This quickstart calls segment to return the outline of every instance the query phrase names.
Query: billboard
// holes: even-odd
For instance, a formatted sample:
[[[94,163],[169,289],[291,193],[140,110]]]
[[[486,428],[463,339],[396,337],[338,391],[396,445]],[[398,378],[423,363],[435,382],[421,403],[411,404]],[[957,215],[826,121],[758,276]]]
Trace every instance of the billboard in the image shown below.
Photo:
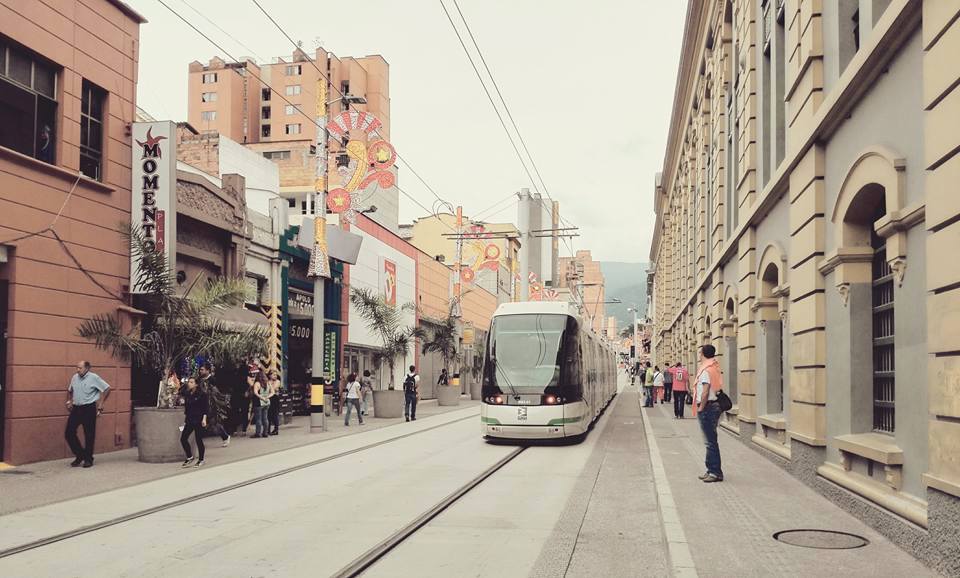
[[[159,122],[137,122],[132,124],[132,181],[131,224],[141,230],[149,245],[159,252],[164,253],[170,267],[174,269],[176,261],[176,124],[169,121]],[[131,293],[143,293],[142,289],[138,288],[137,263],[131,256]]]
[[[381,284],[385,303],[390,306],[396,306],[397,302],[397,270],[396,263],[384,258],[383,262]]]

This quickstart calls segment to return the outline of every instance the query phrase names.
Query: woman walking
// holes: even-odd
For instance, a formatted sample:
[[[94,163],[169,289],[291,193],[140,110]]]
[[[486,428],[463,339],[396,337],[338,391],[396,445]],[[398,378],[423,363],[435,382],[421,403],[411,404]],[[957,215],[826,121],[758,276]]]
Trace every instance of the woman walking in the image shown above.
[[[346,410],[344,422],[345,426],[349,426],[351,410],[356,409],[359,424],[363,426],[363,417],[360,408],[361,385],[357,380],[357,375],[351,372],[348,377],[345,389],[346,397]]]
[[[362,413],[362,415],[367,417],[370,398],[373,392],[373,383],[370,371],[368,370],[364,370],[361,380]]]
[[[653,386],[654,384],[655,400],[661,404],[664,402],[664,377],[658,366],[655,366],[654,369]]]
[[[262,372],[256,369],[253,378],[253,395],[255,432],[253,437],[258,438],[264,438],[268,437],[268,414],[270,402],[269,388]]]
[[[190,377],[186,383],[186,387],[180,391],[185,403],[185,420],[180,440],[186,457],[182,465],[183,469],[193,464],[194,458],[189,441],[190,434],[194,435],[198,453],[198,459],[194,467],[204,466],[204,459],[205,449],[202,438],[202,431],[207,425],[207,415],[209,411],[209,399],[207,394],[199,387],[196,378]]]
[[[268,374],[268,379],[269,397],[270,403],[268,413],[269,423],[271,428],[270,435],[278,435],[279,431],[279,419],[280,401],[279,394],[282,387],[282,384],[276,371],[271,370]]]

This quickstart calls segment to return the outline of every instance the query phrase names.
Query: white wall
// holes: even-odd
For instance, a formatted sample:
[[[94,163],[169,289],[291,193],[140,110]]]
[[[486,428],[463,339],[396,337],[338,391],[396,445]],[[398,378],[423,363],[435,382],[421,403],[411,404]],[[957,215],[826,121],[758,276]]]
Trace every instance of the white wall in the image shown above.
[[[246,183],[246,200],[248,208],[252,209],[264,215],[269,214],[269,199],[279,195],[279,170],[277,164],[258,153],[220,134],[219,147],[219,159],[220,177],[224,174],[238,174],[244,176]]]
[[[381,285],[382,257],[396,263],[397,273],[397,307],[407,303],[415,303],[416,283],[416,274],[415,261],[355,226],[350,231],[363,237],[357,264],[350,267],[350,288],[367,288],[383,294]],[[372,347],[380,347],[382,343],[377,335],[373,334],[359,316],[355,308],[351,304],[348,344]],[[397,364],[396,373],[399,381],[402,368],[412,364],[414,359],[414,351],[412,346],[403,364]],[[407,311],[402,313],[403,325],[412,326],[415,322],[414,311]]]

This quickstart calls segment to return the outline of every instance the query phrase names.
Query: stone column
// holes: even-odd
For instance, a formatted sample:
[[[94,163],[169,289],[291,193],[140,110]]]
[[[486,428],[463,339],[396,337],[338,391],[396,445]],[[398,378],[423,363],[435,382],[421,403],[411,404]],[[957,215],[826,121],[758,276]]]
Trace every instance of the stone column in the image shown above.
[[[739,421],[755,425],[757,414],[756,396],[757,329],[754,317],[753,305],[757,294],[757,286],[756,269],[757,265],[756,248],[756,230],[750,226],[739,239],[738,256],[739,279],[737,292],[739,299],[737,317],[739,326],[737,333],[738,361],[738,389]],[[751,439],[753,431],[741,430],[742,439]]]

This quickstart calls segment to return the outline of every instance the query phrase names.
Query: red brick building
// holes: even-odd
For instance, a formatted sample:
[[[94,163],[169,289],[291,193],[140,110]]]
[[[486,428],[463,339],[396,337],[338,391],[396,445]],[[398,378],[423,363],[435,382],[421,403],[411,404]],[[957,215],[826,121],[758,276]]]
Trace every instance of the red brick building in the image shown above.
[[[146,21],[122,2],[111,0],[0,0],[0,323],[5,339],[0,342],[0,462],[19,464],[71,455],[62,435],[67,416],[64,391],[77,360],[87,359],[114,390],[98,423],[96,452],[101,453],[130,446],[130,369],[75,335],[81,319],[100,312],[129,317],[124,298],[130,270],[129,252],[122,237],[114,231],[119,222],[131,219],[131,142],[128,125],[134,120],[140,24]]]

